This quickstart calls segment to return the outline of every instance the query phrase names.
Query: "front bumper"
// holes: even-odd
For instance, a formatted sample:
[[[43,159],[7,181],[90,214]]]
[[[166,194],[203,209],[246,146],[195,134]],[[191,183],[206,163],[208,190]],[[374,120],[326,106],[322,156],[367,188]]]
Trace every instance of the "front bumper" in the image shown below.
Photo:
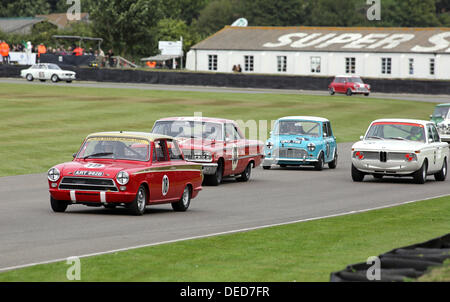
[[[369,94],[370,92],[370,90],[366,88],[355,88],[357,89],[352,89],[352,93],[355,94]]]
[[[396,175],[409,175],[415,172],[421,168],[421,163],[418,161],[413,161],[409,162],[403,161],[395,161],[381,162],[378,160],[359,160],[353,158],[352,161],[353,165],[360,171],[366,173],[373,174]]]
[[[68,74],[63,74],[58,76],[60,80],[74,80],[76,79],[76,75]]]
[[[278,165],[282,164],[291,165],[306,165],[313,164],[318,162],[318,159],[312,158],[294,158],[296,159],[288,158],[268,158],[266,157],[263,161],[262,165],[265,166],[269,166],[273,164]]]
[[[129,203],[133,202],[136,196],[136,193],[128,192],[89,191],[71,190],[49,189],[50,194],[54,199],[62,201],[67,201],[73,204],[78,204],[76,203],[85,204],[112,204]]]

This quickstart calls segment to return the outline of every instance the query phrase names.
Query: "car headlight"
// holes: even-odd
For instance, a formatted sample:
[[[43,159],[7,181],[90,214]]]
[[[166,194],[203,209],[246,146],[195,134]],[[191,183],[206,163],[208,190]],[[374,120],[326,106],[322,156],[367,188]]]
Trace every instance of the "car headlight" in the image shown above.
[[[314,151],[316,150],[316,145],[313,143],[309,143],[307,147],[309,151],[313,152]]]
[[[56,182],[60,177],[60,171],[56,168],[52,168],[48,170],[48,179],[53,182]]]
[[[116,178],[117,182],[121,185],[126,185],[129,181],[129,175],[128,173],[124,171],[120,171],[117,175]]]

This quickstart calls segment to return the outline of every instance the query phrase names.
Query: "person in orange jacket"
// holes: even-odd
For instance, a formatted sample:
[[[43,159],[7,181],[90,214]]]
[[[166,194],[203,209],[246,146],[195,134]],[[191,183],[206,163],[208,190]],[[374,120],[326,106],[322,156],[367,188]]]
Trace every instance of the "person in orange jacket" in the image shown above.
[[[74,55],[77,56],[82,56],[83,54],[83,49],[80,47],[76,47],[73,52]]]
[[[38,47],[38,58],[40,63],[40,58],[41,54],[45,54],[47,51],[46,46],[41,43]]]
[[[4,41],[0,41],[0,55],[2,56],[3,60],[3,64],[8,64],[9,62],[9,53],[10,49],[8,44]]]

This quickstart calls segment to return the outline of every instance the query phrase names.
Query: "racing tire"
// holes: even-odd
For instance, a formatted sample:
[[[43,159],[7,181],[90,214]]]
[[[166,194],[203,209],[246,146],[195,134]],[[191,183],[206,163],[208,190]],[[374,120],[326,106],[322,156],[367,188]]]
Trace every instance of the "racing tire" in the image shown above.
[[[421,168],[413,174],[414,182],[418,184],[423,184],[426,182],[427,174],[427,170],[428,166],[427,161],[424,161],[424,162]]]
[[[54,212],[61,213],[65,212],[68,206],[68,202],[62,201],[57,200],[52,197],[50,197],[50,201],[51,207]]]
[[[338,160],[338,153],[336,152],[334,157],[333,162],[332,160],[329,164],[328,162],[328,167],[331,169],[336,169]]]
[[[271,166],[263,166],[263,169],[266,170],[270,170],[271,168]]]
[[[27,74],[26,77],[27,81],[31,81],[30,82],[34,80],[34,76],[33,78],[32,74]]]
[[[72,81],[70,80],[65,81],[68,83],[72,83]]]
[[[57,83],[59,80],[58,76],[55,74],[51,76],[51,80],[53,83]]]
[[[330,88],[329,91],[329,93],[330,95],[334,95],[335,93],[335,92],[334,88]]]
[[[179,201],[171,204],[174,211],[180,212],[184,212],[185,211],[189,208],[191,199],[191,194],[190,187],[187,185],[184,190],[182,195]]]
[[[435,180],[438,181],[445,181],[447,174],[447,160],[445,157],[442,168],[441,169],[438,173],[434,174]]]
[[[346,95],[348,96],[352,96],[353,93],[352,92],[350,88],[348,90],[347,88]]]
[[[366,174],[360,171],[352,164],[351,174],[352,176],[352,180],[355,182],[362,182],[364,179],[365,175]]]
[[[249,163],[241,175],[237,180],[240,181],[245,182],[249,181],[250,177],[251,177],[252,167],[252,163]]]
[[[314,165],[314,169],[317,171],[322,171],[324,167],[324,158],[323,153],[320,153],[319,159],[318,160]]]
[[[218,163],[218,165],[216,171],[214,175],[206,175],[205,178],[206,184],[212,186],[217,186],[222,182],[223,176],[223,161],[219,160]]]
[[[141,216],[145,213],[145,209],[147,201],[147,191],[144,185],[141,185],[138,190],[135,198],[131,204],[128,207],[133,215],[137,216]]]

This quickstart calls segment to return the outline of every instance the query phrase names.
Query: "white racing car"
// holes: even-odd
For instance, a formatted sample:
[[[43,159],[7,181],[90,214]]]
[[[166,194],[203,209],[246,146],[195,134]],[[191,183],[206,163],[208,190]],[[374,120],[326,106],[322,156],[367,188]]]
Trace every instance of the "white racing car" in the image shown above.
[[[29,81],[33,81],[35,79],[42,81],[50,80],[55,83],[59,81],[65,81],[69,83],[76,79],[76,73],[72,71],[62,70],[58,65],[54,64],[46,63],[36,64],[27,69],[21,70],[21,77],[25,78]]]
[[[429,121],[402,119],[383,119],[372,122],[364,137],[361,137],[361,141],[356,143],[352,147],[352,177],[353,181],[358,182],[363,181],[365,175],[372,175],[376,178],[381,178],[384,176],[408,176],[413,177],[415,182],[422,184],[426,182],[427,175],[433,175],[437,181],[445,181],[447,173],[447,160],[449,157],[449,145],[441,140],[434,123]]]

